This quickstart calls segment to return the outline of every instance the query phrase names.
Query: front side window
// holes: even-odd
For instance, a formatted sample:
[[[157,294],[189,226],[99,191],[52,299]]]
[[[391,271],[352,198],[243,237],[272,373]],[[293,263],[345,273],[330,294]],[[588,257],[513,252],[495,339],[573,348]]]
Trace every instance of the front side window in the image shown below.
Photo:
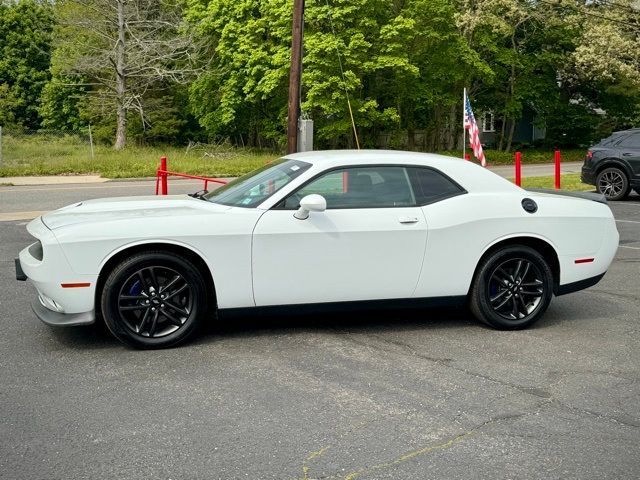
[[[360,208],[383,208],[412,206],[416,204],[407,171],[403,166],[377,166],[375,167],[356,167],[333,170],[315,179],[287,198],[284,203],[284,209],[294,209],[298,208],[300,200],[307,195],[314,194],[322,195],[326,200],[328,209]]]
[[[255,207],[293,180],[309,168],[311,164],[297,160],[279,159],[261,168],[236,179],[221,187],[207,194],[203,198],[214,203],[231,206],[250,208]]]

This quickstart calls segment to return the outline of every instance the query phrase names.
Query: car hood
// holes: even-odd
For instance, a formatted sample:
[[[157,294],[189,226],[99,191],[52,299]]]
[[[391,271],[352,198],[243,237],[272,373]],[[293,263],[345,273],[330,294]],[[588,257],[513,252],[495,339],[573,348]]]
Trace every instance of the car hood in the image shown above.
[[[85,223],[107,222],[134,218],[163,217],[222,213],[232,208],[227,206],[216,204],[191,197],[187,195],[172,195],[170,196],[147,196],[121,197],[90,200],[70,205],[48,213],[42,216],[42,221],[49,229],[54,230],[67,226]]]

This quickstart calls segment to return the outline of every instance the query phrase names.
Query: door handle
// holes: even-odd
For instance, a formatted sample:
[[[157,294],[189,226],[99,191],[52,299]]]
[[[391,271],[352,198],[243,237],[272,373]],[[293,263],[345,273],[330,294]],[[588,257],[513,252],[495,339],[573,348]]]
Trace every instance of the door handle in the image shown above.
[[[632,153],[627,152],[623,153],[623,156],[631,156],[635,155]]]
[[[401,224],[413,224],[418,222],[418,218],[416,217],[401,217],[400,216],[399,221]]]

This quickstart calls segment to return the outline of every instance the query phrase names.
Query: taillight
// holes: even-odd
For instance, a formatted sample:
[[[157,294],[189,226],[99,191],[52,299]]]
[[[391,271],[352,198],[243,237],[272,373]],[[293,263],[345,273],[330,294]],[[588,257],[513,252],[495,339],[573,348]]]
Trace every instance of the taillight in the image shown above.
[[[586,155],[587,160],[590,160],[593,156],[593,152],[589,150]]]

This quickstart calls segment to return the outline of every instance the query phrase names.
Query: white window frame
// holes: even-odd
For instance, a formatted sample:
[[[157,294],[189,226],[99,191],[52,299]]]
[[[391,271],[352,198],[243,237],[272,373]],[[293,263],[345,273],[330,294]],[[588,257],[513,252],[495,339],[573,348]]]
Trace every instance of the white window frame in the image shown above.
[[[483,112],[482,119],[482,133],[490,133],[495,132],[495,117],[493,111]],[[490,121],[487,119],[490,118]]]

